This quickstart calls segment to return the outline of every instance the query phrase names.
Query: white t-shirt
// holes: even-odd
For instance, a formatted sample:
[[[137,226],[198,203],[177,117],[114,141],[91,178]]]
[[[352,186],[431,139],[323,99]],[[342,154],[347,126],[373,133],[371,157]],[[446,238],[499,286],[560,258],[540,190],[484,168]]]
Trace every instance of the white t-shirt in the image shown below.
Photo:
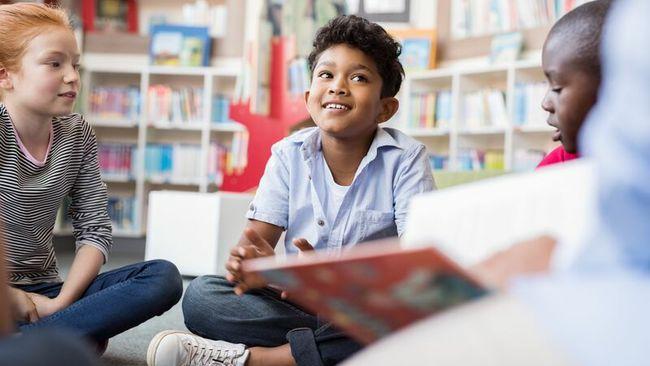
[[[327,219],[330,225],[333,226],[335,220],[344,198],[350,186],[341,186],[335,182],[330,169],[327,164],[326,160],[322,158],[324,172],[325,172],[327,196],[327,208],[326,206]]]

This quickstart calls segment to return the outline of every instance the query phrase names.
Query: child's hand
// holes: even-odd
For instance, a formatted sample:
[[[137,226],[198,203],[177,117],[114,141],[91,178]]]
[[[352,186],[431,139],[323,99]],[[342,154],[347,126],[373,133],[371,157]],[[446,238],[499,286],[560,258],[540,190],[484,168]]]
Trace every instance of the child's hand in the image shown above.
[[[516,244],[505,250],[497,253],[485,260],[475,265],[470,269],[482,283],[501,289],[505,289],[511,279],[518,276],[527,274],[542,273],[548,271],[551,259],[556,243],[554,239],[547,236],[543,236],[538,238]]]
[[[61,310],[65,307],[56,297],[52,299],[42,295],[35,293],[26,293],[36,307],[37,312],[39,317],[43,318],[53,314]]]
[[[15,320],[22,321],[26,321],[31,323],[35,322],[39,319],[39,315],[37,309],[35,305],[26,292],[15,288],[9,287],[9,298],[12,311],[14,315]]]
[[[242,270],[242,260],[275,255],[274,248],[254,230],[250,228],[245,228],[243,235],[243,239],[235,247],[231,249],[230,256],[226,264],[227,274],[226,279],[231,282],[237,283],[234,289],[235,293],[240,295],[251,289],[264,287],[268,284],[259,276],[251,274],[244,274]]]
[[[300,253],[308,251],[313,251],[314,249],[313,247],[306,239],[302,238],[297,238],[292,241],[295,246],[300,250]]]

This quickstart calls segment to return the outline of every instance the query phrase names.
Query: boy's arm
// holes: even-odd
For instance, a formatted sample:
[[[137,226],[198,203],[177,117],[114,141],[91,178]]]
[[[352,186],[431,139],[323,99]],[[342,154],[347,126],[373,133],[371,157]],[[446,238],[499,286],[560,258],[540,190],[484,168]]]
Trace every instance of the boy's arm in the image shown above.
[[[250,229],[254,231],[274,250],[281,235],[283,231],[283,228],[278,226],[261,221],[255,220],[248,220],[248,225],[247,223],[246,229]],[[250,243],[243,233],[237,245],[246,245]]]

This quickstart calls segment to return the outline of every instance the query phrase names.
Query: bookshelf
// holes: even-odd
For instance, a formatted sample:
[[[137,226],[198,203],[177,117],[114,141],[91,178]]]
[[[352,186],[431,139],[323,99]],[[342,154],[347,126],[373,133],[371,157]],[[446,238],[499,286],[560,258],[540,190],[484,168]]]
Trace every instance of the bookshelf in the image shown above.
[[[225,175],[223,189],[227,191],[249,191],[256,188],[262,176],[267,162],[271,155],[271,145],[288,135],[292,127],[310,118],[304,102],[303,94],[291,93],[288,87],[289,83],[289,73],[288,66],[296,56],[295,43],[291,37],[273,37],[270,46],[270,75],[269,86],[271,98],[270,109],[268,116],[251,114],[248,102],[231,105],[231,118],[244,124],[251,132],[247,155],[250,159],[239,175]]]
[[[541,68],[540,50],[553,22],[569,10],[591,0],[544,0],[509,2],[494,2],[492,9],[488,1],[472,1],[438,0],[436,6],[437,52],[438,62],[443,68],[407,74],[400,96],[401,104],[400,113],[389,123],[423,142],[430,151],[433,170],[492,170],[523,171],[533,169],[545,153],[560,145],[552,140],[554,129],[546,124],[547,113],[540,108],[546,89],[546,81]],[[486,60],[494,36],[509,31],[519,31],[523,37],[523,60],[501,65],[490,65]],[[428,94],[434,94],[438,102],[445,93],[448,105],[442,116],[442,123],[433,122],[419,116],[433,111],[426,98]],[[486,161],[488,156],[476,156],[479,151],[488,154],[493,164],[476,165],[471,162],[483,157]],[[486,109],[476,113],[476,105],[487,104]],[[440,113],[440,105],[435,105],[436,120]]]
[[[239,68],[232,64],[221,67],[204,67],[192,68],[151,66],[144,63],[126,63],[108,62],[96,63],[85,60],[82,75],[83,86],[78,108],[95,131],[97,136],[102,177],[108,188],[110,215],[123,218],[119,223],[114,222],[114,237],[143,237],[146,226],[147,198],[150,191],[171,189],[194,192],[212,192],[218,190],[223,183],[223,176],[238,174],[223,166],[224,160],[215,155],[215,148],[219,145],[222,152],[227,151],[227,146],[247,131],[245,126],[230,119],[222,113],[218,121],[213,121],[213,97],[218,95],[225,100],[232,95]],[[161,104],[152,103],[152,87],[156,85],[165,85],[185,96],[184,102],[195,102],[182,113],[172,111],[166,119],[160,116]],[[157,160],[171,158],[181,162],[168,171],[152,171],[152,164]],[[72,235],[72,230],[60,212],[55,229],[56,235]],[[228,151],[228,161],[242,160],[231,156],[233,151]],[[207,166],[221,163],[220,170]]]
[[[553,128],[546,125],[546,114],[541,108],[542,94],[545,90],[545,80],[540,63],[535,60],[523,60],[504,65],[469,65],[411,73],[407,73],[399,98],[401,102],[400,112],[388,125],[398,128],[425,144],[432,157],[432,167],[436,170],[448,170],[455,171],[488,169],[512,171],[531,170],[544,154],[560,144],[552,141]],[[467,96],[484,90],[493,91],[492,96],[501,101],[501,106],[492,113],[485,111],[471,117],[467,107]],[[430,114],[435,109],[434,116],[446,115],[446,121],[439,122],[437,117],[433,126],[418,115],[418,103],[422,101],[421,96],[432,92],[439,98],[442,92],[449,95],[448,115],[438,103],[434,109],[427,109],[430,105],[421,109]],[[477,158],[476,154],[490,153],[483,158],[497,162],[481,167],[468,165],[470,160]],[[487,96],[480,102],[489,106],[492,100]],[[528,85],[533,85],[538,89],[532,91],[524,89]],[[470,116],[474,121],[469,123]]]

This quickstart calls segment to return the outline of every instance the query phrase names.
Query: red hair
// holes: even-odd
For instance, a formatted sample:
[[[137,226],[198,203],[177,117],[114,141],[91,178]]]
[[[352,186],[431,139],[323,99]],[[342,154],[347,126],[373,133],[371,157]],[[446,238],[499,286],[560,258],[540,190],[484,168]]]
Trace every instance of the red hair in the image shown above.
[[[2,39],[2,45],[0,48],[0,68],[12,71],[19,70],[22,57],[26,50],[30,41],[37,36],[52,27],[62,27],[66,29],[72,30],[69,19],[64,10],[37,3],[19,3],[10,5],[0,5],[0,39]]]

